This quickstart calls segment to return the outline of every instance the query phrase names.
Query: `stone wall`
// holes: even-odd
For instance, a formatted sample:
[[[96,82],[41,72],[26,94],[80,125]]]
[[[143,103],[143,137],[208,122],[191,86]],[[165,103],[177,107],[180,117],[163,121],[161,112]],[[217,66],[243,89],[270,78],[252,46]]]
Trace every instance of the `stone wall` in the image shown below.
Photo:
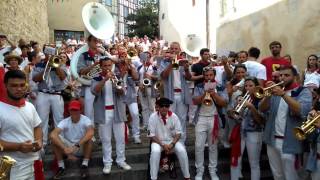
[[[20,38],[24,38],[28,41],[33,40],[37,41],[42,44],[49,41],[49,29],[48,25],[47,4],[47,0],[0,0],[0,7],[1,11],[0,16],[0,34],[6,34],[10,40],[16,43]]]
[[[271,41],[278,40],[283,44],[282,55],[289,54],[292,56],[294,63],[299,66],[300,70],[304,68],[306,64],[306,59],[309,54],[313,53],[320,54],[320,25],[319,21],[320,17],[320,0],[309,0],[305,1],[297,0],[285,0],[257,12],[233,21],[227,22],[219,27],[217,33],[217,45],[218,49],[226,49],[238,51],[241,50],[245,50],[254,45],[262,50],[261,58],[270,54],[268,45]]]

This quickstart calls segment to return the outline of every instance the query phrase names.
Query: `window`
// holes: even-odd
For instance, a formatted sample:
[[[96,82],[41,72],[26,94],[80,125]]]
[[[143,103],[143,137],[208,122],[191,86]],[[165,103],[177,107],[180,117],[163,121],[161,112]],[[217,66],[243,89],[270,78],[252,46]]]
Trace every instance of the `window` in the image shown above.
[[[104,0],[105,5],[110,6],[112,6],[112,0]]]
[[[125,6],[123,6],[123,16],[126,17],[128,16],[129,12],[129,8]]]
[[[82,31],[76,31],[60,30],[54,30],[54,37],[55,41],[58,41],[67,40],[73,37],[77,40],[81,39],[80,38],[80,37],[84,37],[84,32]]]

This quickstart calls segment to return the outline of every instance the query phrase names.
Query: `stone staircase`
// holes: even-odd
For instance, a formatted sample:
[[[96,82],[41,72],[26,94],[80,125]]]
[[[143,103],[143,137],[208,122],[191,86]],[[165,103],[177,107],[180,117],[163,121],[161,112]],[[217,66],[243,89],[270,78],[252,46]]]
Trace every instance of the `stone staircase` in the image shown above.
[[[90,177],[86,179],[95,180],[147,180],[147,173],[149,157],[149,140],[146,136],[146,132],[142,132],[141,141],[142,139],[142,144],[133,144],[131,138],[126,147],[126,161],[133,169],[129,171],[125,171],[119,168],[115,165],[112,166],[112,170],[110,175],[103,175],[102,172],[103,166],[102,159],[101,144],[97,143],[95,144],[91,159],[89,163],[89,173]],[[226,180],[230,179],[230,150],[219,146],[218,173],[221,180]],[[194,153],[194,140],[195,142],[194,128],[191,124],[188,127],[188,136],[186,144],[188,154],[191,177],[193,180],[196,173],[194,163],[195,156]],[[80,180],[80,168],[81,160],[72,162],[70,161],[65,161],[66,169],[67,167],[66,174],[62,179],[69,180]],[[261,173],[261,179],[268,180],[272,180],[272,174],[269,165],[265,147],[263,147],[260,163]],[[50,171],[54,157],[51,150],[48,148],[44,160],[44,166],[46,179],[52,179],[54,172]],[[243,179],[250,179],[250,167],[246,153],[245,152],[242,164]],[[178,160],[176,160],[177,172],[178,177],[177,180],[183,179]],[[168,173],[159,173],[159,179],[164,180],[169,180],[170,178]],[[207,168],[204,180],[210,180],[210,177]],[[205,154],[205,164],[207,165],[208,156],[206,147]],[[113,146],[113,156],[115,160],[115,146]]]

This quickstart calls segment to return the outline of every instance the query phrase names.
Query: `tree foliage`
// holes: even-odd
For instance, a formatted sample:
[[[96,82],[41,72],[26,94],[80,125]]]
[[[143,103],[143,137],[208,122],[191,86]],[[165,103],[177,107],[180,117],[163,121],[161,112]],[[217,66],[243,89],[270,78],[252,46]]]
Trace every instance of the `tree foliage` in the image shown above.
[[[138,9],[137,10],[135,14],[129,14],[126,19],[129,23],[128,28],[129,32],[128,37],[132,37],[136,35],[139,37],[144,37],[142,36],[146,35],[151,38],[157,37],[159,33],[159,28],[158,15],[159,11],[158,7],[158,0],[140,0]]]

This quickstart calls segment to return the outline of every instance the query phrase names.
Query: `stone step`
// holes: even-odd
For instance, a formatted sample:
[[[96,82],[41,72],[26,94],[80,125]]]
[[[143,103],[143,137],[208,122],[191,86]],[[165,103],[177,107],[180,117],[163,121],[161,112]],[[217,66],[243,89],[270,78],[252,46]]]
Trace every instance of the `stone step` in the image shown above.
[[[125,171],[115,166],[112,166],[112,172],[108,175],[104,175],[102,172],[102,167],[89,167],[89,173],[90,177],[87,179],[92,180],[131,180],[143,180],[147,179],[148,168],[146,163],[137,163],[131,164],[133,169],[129,171]],[[79,175],[81,174],[79,169],[70,168],[66,170],[66,175],[62,178],[65,180],[76,180],[80,179]],[[229,167],[222,167],[224,162],[219,161],[218,168],[218,174],[221,180],[226,180],[230,179]],[[266,180],[273,180],[271,170],[262,168],[261,173],[261,179]],[[244,179],[250,179],[250,171],[247,166],[245,162],[242,170]],[[194,163],[194,161],[190,161],[190,174],[193,180],[196,173]],[[159,179],[163,180],[167,180],[171,179],[167,173],[159,173]],[[178,162],[176,169],[178,178],[178,180],[183,179],[183,178]],[[46,179],[50,179],[53,176],[53,172],[49,171],[46,171]],[[204,180],[210,180],[209,175],[207,168],[204,175]]]

